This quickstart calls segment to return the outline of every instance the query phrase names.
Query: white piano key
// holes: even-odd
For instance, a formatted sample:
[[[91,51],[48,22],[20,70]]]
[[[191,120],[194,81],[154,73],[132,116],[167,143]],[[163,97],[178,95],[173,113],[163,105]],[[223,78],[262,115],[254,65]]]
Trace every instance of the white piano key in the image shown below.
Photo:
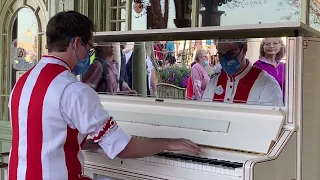
[[[207,165],[205,165],[204,168],[205,171],[211,172],[211,166]]]
[[[153,156],[150,157],[150,162],[155,162],[155,157]]]
[[[215,173],[216,171],[216,167],[212,166],[211,167],[211,172]]]
[[[224,176],[225,172],[225,168],[220,168],[220,174],[223,174]]]
[[[165,162],[166,165],[170,165],[170,160],[168,159],[166,159]]]
[[[178,161],[177,166],[179,167],[183,166],[181,164],[183,163],[180,161]]]
[[[186,163],[186,168],[190,168],[190,163]]]
[[[174,166],[178,166],[178,161],[174,161]]]
[[[168,164],[173,166],[174,164],[174,160],[170,160],[169,162],[170,163]]]
[[[235,169],[235,176],[238,177],[242,177],[243,171],[243,169],[242,168],[239,168]]]
[[[234,169],[230,169],[229,172],[230,177],[231,176],[235,176],[235,170]]]
[[[199,164],[198,165],[198,170],[202,171],[203,169],[203,165]]]
[[[225,170],[225,174],[228,175],[230,175],[230,168],[226,168]]]
[[[181,162],[181,167],[185,167],[184,168],[186,167],[186,163],[185,162]]]
[[[166,164],[166,159],[162,158],[161,157],[161,162],[162,164]]]
[[[193,169],[197,169],[196,170],[198,169],[198,164],[193,164]]]
[[[221,167],[215,167],[215,172],[221,174]]]

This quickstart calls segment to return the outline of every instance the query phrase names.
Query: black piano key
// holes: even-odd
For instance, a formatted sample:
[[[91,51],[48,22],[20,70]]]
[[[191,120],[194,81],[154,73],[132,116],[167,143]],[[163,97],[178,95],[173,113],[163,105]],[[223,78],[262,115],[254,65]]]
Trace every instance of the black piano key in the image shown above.
[[[159,157],[165,156],[165,153],[159,153],[157,154],[155,155],[157,156],[161,156]]]
[[[240,168],[244,165],[241,163],[233,163],[235,164],[235,168]]]
[[[200,159],[199,163],[200,162],[204,164],[208,163],[212,160],[207,158],[204,158]]]
[[[215,159],[211,159],[211,162],[210,160],[209,164],[214,165],[220,165],[222,163],[218,161],[220,160]]]

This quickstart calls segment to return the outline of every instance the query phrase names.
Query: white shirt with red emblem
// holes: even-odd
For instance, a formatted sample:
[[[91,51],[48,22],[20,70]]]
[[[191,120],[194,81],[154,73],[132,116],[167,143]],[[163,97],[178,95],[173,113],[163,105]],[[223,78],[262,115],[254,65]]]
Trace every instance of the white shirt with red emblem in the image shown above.
[[[9,161],[9,180],[39,179],[50,180],[65,180],[70,179],[74,180],[83,179],[82,174],[82,170],[84,159],[81,149],[81,145],[89,134],[101,147],[110,158],[116,157],[125,147],[131,139],[116,123],[106,110],[103,108],[98,95],[93,89],[79,81],[72,73],[68,65],[58,58],[50,56],[44,56],[36,66],[27,72],[19,79],[12,92],[10,98],[9,106],[12,126],[12,146]]]
[[[202,99],[204,101],[214,101],[232,103],[240,103],[260,105],[283,106],[282,93],[280,86],[274,78],[266,72],[251,65],[248,61],[245,68],[240,72],[232,76],[227,75],[222,69],[221,73],[209,81],[203,96]]]

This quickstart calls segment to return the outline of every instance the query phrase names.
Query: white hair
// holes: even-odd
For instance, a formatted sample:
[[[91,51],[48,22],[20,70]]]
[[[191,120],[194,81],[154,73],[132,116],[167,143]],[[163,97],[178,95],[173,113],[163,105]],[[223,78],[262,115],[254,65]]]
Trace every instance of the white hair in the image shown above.
[[[195,56],[195,60],[198,61],[200,57],[208,56],[206,55],[208,54],[206,50],[202,48],[201,48],[197,50]]]

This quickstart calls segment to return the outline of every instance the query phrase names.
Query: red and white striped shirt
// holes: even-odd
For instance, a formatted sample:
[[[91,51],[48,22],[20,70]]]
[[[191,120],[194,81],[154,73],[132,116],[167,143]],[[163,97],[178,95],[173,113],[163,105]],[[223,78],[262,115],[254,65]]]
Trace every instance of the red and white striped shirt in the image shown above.
[[[89,134],[101,146],[104,151],[110,158],[114,158],[123,150],[130,140],[131,137],[126,134],[116,123],[109,114],[102,106],[98,95],[93,89],[79,81],[70,71],[70,67],[59,58],[48,56],[44,56],[38,64],[32,69],[27,72],[19,79],[12,92],[10,98],[9,106],[11,118],[12,132],[12,146],[9,161],[9,180],[77,180],[82,179],[82,169],[84,158],[81,149],[81,144]]]
[[[203,96],[202,99],[204,101],[213,101],[233,103],[242,103],[251,104],[262,105],[283,106],[282,96],[282,92],[280,87],[276,80],[266,72],[251,65],[248,60],[246,67],[240,72],[232,76],[227,75],[223,70],[221,73],[209,81]]]

